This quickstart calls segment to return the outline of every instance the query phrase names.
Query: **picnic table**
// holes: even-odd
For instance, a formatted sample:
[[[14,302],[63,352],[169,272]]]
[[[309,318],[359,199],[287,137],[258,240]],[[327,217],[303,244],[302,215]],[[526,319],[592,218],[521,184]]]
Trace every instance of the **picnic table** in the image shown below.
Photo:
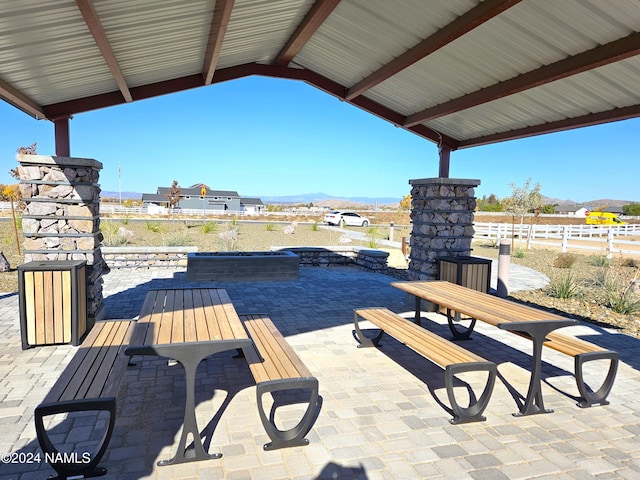
[[[559,328],[577,324],[577,320],[567,318],[513,302],[445,281],[410,281],[392,283],[393,286],[416,296],[416,305],[415,320],[419,324],[421,299],[422,299],[490,324],[498,328],[517,333],[530,339],[533,346],[530,383],[525,401],[517,415],[528,415],[542,413],[549,413],[553,411],[544,407],[541,385],[541,365],[542,348],[549,334]],[[452,316],[448,315],[449,322],[453,321]],[[473,323],[469,328],[473,329]]]
[[[140,345],[129,344],[124,353],[128,355],[155,355],[174,359],[184,367],[186,380],[186,399],[182,434],[174,457],[168,460],[158,461],[159,466],[205,460],[212,458],[220,458],[221,454],[210,454],[204,450],[196,419],[195,408],[195,389],[196,371],[200,362],[209,356],[223,351],[248,348],[253,344],[231,302],[226,290],[217,288],[154,289],[148,292],[140,314],[137,327],[146,329],[144,340]],[[187,455],[187,440],[190,435],[194,446],[193,454]]]

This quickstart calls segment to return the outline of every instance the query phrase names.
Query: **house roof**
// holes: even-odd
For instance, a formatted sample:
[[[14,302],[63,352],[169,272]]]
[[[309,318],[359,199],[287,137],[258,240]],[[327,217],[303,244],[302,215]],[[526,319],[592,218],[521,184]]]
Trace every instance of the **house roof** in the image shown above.
[[[0,0],[0,97],[34,117],[52,120],[83,112],[252,75],[301,80],[418,135],[456,149],[640,116],[640,0],[606,2],[601,0],[364,0],[135,0]]]
[[[240,200],[241,204],[246,205],[263,205],[262,199],[258,198],[252,198],[242,197]]]
[[[235,191],[211,190],[207,189],[205,197],[230,197],[239,198],[239,194]],[[196,187],[180,187],[180,196],[189,196],[187,195],[200,196],[201,194],[201,187],[200,186]],[[157,194],[161,195],[165,195],[169,193],[171,187],[157,187]]]

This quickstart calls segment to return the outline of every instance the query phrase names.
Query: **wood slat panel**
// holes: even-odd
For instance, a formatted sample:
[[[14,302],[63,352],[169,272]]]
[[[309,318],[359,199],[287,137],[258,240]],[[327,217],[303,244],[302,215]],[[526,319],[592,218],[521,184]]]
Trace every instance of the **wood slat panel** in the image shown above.
[[[33,271],[34,285],[35,312],[36,338],[36,344],[45,344],[45,300],[43,295],[44,287],[44,276],[42,271]]]
[[[44,328],[44,343],[49,344],[55,343],[54,312],[50,305],[54,298],[53,281],[54,271],[46,270],[42,272],[43,274],[43,292],[42,290],[43,298],[44,320],[45,325]]]
[[[29,345],[35,345],[37,340],[36,335],[36,311],[35,299],[34,272],[28,271],[24,272],[25,304],[25,312],[27,328],[27,341]]]
[[[171,337],[170,342],[173,343],[185,342],[184,327],[184,290],[177,290],[172,292],[172,297],[173,301],[170,308],[168,304],[165,309],[165,314],[171,307],[172,319]],[[166,301],[169,303],[169,296]]]
[[[207,321],[203,305],[203,297],[201,289],[193,289],[193,297],[194,319],[195,322],[197,341],[207,341],[210,339]]]
[[[184,312],[183,316],[184,334],[184,340],[187,342],[193,342],[197,341],[197,337],[195,321],[194,302],[194,290],[183,290],[183,306]]]
[[[54,329],[53,333],[54,339],[54,343],[62,343],[71,341],[71,321],[68,325],[68,340],[66,340],[64,335],[66,326],[65,322],[63,306],[63,300],[65,299],[62,288],[65,277],[64,273],[70,274],[70,272],[57,271],[52,274],[52,285],[53,295],[51,299],[51,304],[53,312],[54,324]]]

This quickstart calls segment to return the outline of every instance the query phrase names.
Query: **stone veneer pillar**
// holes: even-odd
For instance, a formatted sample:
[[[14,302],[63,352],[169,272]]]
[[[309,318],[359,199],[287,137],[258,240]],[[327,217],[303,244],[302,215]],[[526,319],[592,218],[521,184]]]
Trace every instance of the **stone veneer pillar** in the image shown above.
[[[87,315],[97,321],[104,316],[103,285],[102,274],[108,272],[108,268],[102,257],[100,246],[102,235],[100,231],[99,202],[100,188],[98,182],[102,163],[92,159],[52,156],[18,154],[15,159],[21,164],[18,168],[22,198],[26,206],[22,216],[25,262],[48,260],[85,260],[87,265]]]
[[[411,212],[412,224],[410,261],[408,271],[408,280],[430,280],[437,279],[439,275],[439,258],[445,256],[469,256],[471,251],[471,243],[474,233],[473,221],[476,204],[475,187],[480,184],[480,180],[444,178],[427,178],[408,181],[411,186]]]

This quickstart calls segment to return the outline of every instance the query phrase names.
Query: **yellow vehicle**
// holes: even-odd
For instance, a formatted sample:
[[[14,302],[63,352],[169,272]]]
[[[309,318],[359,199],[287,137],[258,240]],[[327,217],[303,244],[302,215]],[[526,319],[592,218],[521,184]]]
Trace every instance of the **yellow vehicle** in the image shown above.
[[[586,224],[591,225],[626,225],[628,222],[621,221],[616,214],[608,212],[588,212],[586,219]]]

